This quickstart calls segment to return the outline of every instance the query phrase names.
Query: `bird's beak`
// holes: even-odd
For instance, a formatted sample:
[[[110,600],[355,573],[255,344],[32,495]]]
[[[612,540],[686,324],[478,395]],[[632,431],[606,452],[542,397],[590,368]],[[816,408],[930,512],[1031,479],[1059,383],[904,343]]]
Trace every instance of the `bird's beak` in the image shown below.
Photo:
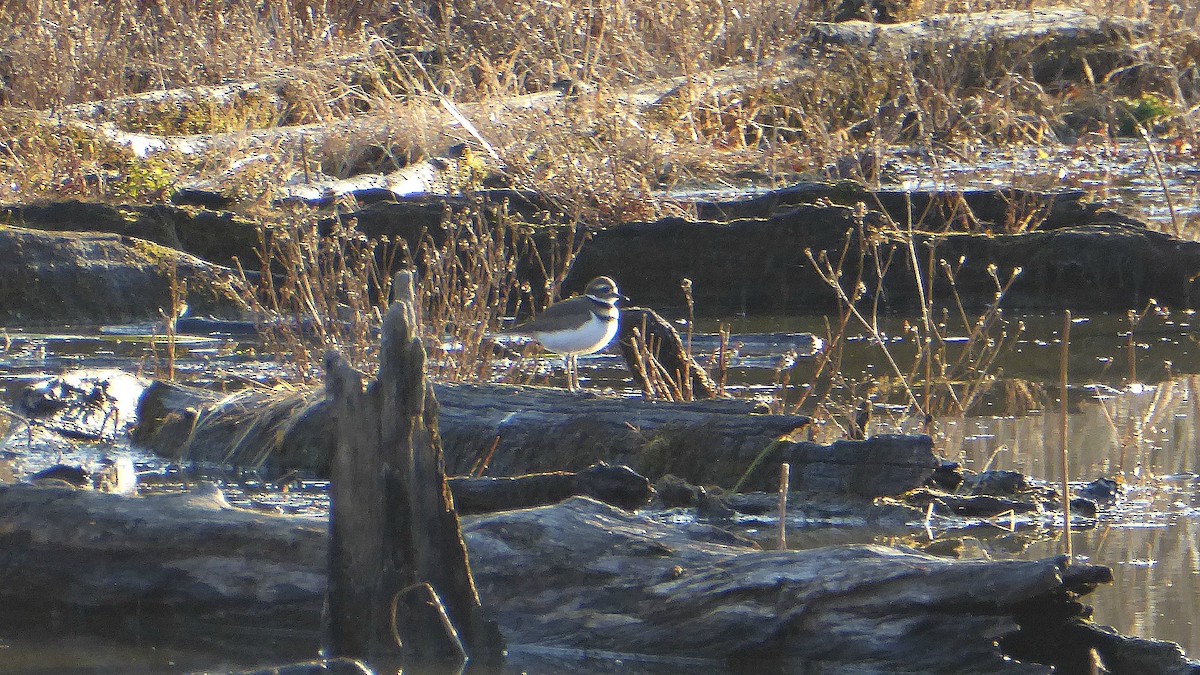
[[[623,303],[627,303],[631,302],[631,299],[627,296],[620,294],[617,299]]]

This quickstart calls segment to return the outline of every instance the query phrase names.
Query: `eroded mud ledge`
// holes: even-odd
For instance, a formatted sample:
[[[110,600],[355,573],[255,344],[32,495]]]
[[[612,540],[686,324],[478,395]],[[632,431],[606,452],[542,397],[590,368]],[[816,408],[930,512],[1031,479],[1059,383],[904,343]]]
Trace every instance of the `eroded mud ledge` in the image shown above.
[[[896,195],[882,195],[879,209],[856,214],[856,206],[816,205],[811,200],[834,197],[843,202],[866,199],[865,193],[837,186],[786,190],[734,204],[709,205],[700,211],[710,216],[752,214],[731,220],[666,219],[649,223],[622,223],[594,233],[582,249],[564,285],[564,293],[578,292],[589,278],[602,274],[613,276],[628,296],[644,306],[681,306],[680,279],[691,278],[698,307],[706,313],[813,313],[836,308],[835,295],[813,270],[804,251],[839,258],[849,237],[848,276],[857,272],[860,223],[872,233],[901,206]],[[994,264],[1003,278],[1017,266],[1024,270],[1004,301],[1008,308],[1102,310],[1141,308],[1151,297],[1172,308],[1192,308],[1200,265],[1200,244],[1153,231],[1129,218],[1081,202],[1079,193],[1023,195],[979,191],[960,194],[922,193],[913,198],[928,200],[929,226],[946,225],[970,206],[977,231],[972,233],[917,232],[915,242],[922,262],[929,256],[963,264],[955,282],[966,303],[982,307],[994,298],[995,286],[988,269]],[[122,298],[143,298],[117,315],[130,319],[155,319],[169,294],[167,275],[134,273],[146,265],[136,257],[136,235],[207,258],[216,265],[189,284],[192,295],[231,296],[229,275],[219,269],[234,259],[254,260],[252,225],[233,214],[173,207],[123,208],[63,204],[8,210],[7,217],[26,226],[61,231],[52,235],[32,229],[8,228],[10,266],[19,266],[23,286],[36,292],[0,294],[0,317],[36,322],[112,322],[111,306]],[[378,203],[350,215],[368,236],[399,236],[415,248],[421,236],[445,237],[445,209],[478,207],[487,196],[475,198],[428,198],[406,203]],[[120,232],[123,248],[107,255],[103,273],[137,280],[137,285],[114,289],[96,282],[92,250],[79,244],[91,237],[64,231]],[[907,309],[917,302],[907,255],[896,255],[881,284],[884,308]],[[1017,202],[1040,213],[1046,228],[1018,234],[995,234],[988,230],[1013,217]],[[547,226],[534,238],[547,260],[564,239],[560,226]],[[94,302],[57,303],[44,301],[79,288],[88,288]],[[61,241],[52,273],[38,243],[50,236]],[[873,235],[870,239],[884,257],[906,242]],[[530,260],[521,260],[517,269],[538,288],[543,282]],[[210,307],[228,315],[231,301],[223,305],[195,301],[193,315]],[[863,277],[869,289],[877,285],[870,264]],[[947,294],[950,287],[944,281],[934,284],[935,294]],[[508,203],[514,211],[530,205]]]

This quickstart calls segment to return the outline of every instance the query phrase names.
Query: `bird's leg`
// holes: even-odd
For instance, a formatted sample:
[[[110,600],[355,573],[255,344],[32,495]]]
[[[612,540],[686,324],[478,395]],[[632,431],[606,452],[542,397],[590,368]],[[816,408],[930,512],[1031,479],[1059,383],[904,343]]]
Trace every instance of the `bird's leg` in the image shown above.
[[[571,379],[572,391],[579,391],[580,388],[578,374],[578,356],[574,354],[570,356],[571,364]]]

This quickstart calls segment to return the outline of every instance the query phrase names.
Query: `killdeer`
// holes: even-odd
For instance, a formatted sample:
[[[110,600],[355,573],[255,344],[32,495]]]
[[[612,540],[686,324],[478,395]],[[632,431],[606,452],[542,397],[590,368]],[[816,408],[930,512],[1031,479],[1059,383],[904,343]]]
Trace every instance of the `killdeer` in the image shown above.
[[[578,390],[578,369],[576,357],[581,354],[591,354],[604,348],[614,339],[618,330],[619,309],[615,306],[621,296],[614,280],[605,275],[594,279],[587,284],[584,294],[550,305],[538,316],[513,329],[513,333],[531,336],[545,348],[564,357],[564,363],[567,373],[568,390]]]

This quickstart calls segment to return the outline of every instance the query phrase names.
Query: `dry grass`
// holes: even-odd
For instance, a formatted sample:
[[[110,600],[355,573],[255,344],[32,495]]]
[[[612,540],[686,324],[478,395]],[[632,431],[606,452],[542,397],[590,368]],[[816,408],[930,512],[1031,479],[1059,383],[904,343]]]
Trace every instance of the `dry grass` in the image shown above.
[[[934,157],[970,154],[980,147],[1047,143],[1088,130],[1130,128],[1131,119],[1161,132],[1193,137],[1198,73],[1195,39],[1185,32],[1192,10],[1128,1],[1094,3],[1102,15],[1150,16],[1157,32],[1113,68],[1046,82],[1020,66],[1020,53],[1008,58],[984,48],[958,51],[948,60],[939,46],[905,61],[815,46],[796,51],[812,20],[830,20],[850,5],[829,0],[798,4],[774,0],[703,0],[681,3],[509,2],[281,2],[171,3],[28,0],[0,4],[0,25],[11,26],[0,38],[0,106],[46,111],[153,90],[248,81],[265,85],[224,102],[110,107],[106,114],[123,128],[160,133],[222,132],[344,119],[361,115],[390,116],[403,108],[403,130],[392,138],[350,136],[313,149],[315,162],[332,175],[401,166],[471,137],[436,129],[439,113],[420,121],[420,107],[438,109],[441,98],[485,106],[473,118],[501,156],[509,181],[544,192],[570,220],[600,225],[677,213],[676,207],[655,196],[664,189],[749,175],[782,178],[817,173],[845,158],[899,143]],[[237,158],[173,159],[140,172],[104,142],[6,122],[6,135],[17,140],[0,148],[0,179],[20,188],[17,201],[67,194],[102,199],[162,200],[181,177],[217,175]],[[548,90],[565,82],[579,82],[588,91],[554,114],[508,111],[498,116],[485,112],[501,98]],[[1041,4],[1023,0],[979,3],[933,0],[892,4],[897,18],[910,19],[948,11],[1022,9]],[[617,91],[672,76],[697,78],[649,112],[618,101]],[[705,84],[703,74],[715,68],[758,63],[750,82],[734,90]],[[771,61],[795,55],[808,60],[808,69]],[[283,155],[278,161],[298,167],[301,158]],[[122,189],[112,184],[137,173]],[[1141,105],[1155,96],[1159,107]]]
[[[382,18],[382,6],[374,16],[364,14],[357,3],[255,2],[236,0],[222,3],[117,1],[96,3],[79,0],[22,1],[0,3],[0,25],[7,26],[0,40],[5,83],[3,104],[43,110],[83,101],[100,100],[143,91],[251,79],[278,67],[359,50],[369,38],[362,20]]]
[[[996,286],[993,301],[979,312],[968,312],[955,282],[963,261],[940,259],[934,246],[926,247],[916,236],[917,225],[901,227],[895,223],[871,223],[861,220],[856,232],[848,232],[840,255],[809,252],[809,262],[839,298],[839,313],[828,321],[823,352],[795,371],[790,364],[779,374],[783,391],[792,378],[809,384],[794,401],[780,397],[774,402],[777,410],[807,411],[846,435],[863,432],[858,416],[875,408],[884,408],[899,421],[915,419],[925,430],[934,417],[974,415],[974,406],[998,382],[996,361],[1016,344],[1025,327],[1005,319],[1000,304],[1022,270],[988,269]],[[903,335],[890,335],[882,328],[880,300],[885,296],[883,280],[892,268],[909,271],[912,283],[922,301],[919,316],[905,322]],[[848,337],[861,332],[878,352],[882,373],[876,376],[854,378],[841,366]],[[932,288],[935,283],[949,287],[949,302],[936,302]],[[900,349],[896,339],[908,347]]]
[[[419,319],[429,360],[427,365],[430,376],[441,381],[479,381],[494,378],[500,352],[492,337],[521,302],[543,305],[565,275],[580,242],[565,240],[534,254],[536,227],[507,214],[502,207],[479,205],[446,212],[440,224],[423,232],[414,251],[403,239],[367,238],[353,220],[323,219],[315,210],[294,209],[261,227],[259,257],[254,270],[242,270],[247,303],[261,322],[262,349],[284,368],[287,381],[315,383],[323,380],[323,358],[327,349],[337,349],[352,366],[369,373],[378,367],[378,334],[391,297],[391,271],[403,266],[416,268]],[[526,275],[545,278],[547,289],[532,289],[518,278],[518,260],[540,260],[540,269]],[[513,365],[505,377],[516,380],[522,376]]]
[[[701,71],[728,64],[750,61],[779,52],[804,28],[795,19],[797,4],[778,0],[701,0],[679,3],[599,3],[589,0],[568,0],[551,4],[532,0],[503,1],[447,0],[426,11],[424,3],[402,2],[397,21],[388,26],[388,32],[402,44],[419,45],[436,55],[434,72],[441,86],[461,96],[499,96],[545,90],[564,77],[613,87]]]

